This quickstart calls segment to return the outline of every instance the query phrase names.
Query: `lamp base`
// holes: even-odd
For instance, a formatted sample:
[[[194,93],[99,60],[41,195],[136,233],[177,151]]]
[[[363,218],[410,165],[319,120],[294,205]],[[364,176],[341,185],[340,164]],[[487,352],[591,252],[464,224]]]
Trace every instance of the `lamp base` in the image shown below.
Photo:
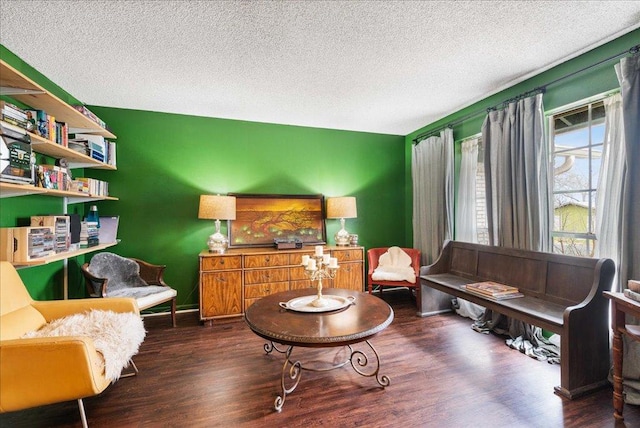
[[[336,246],[346,246],[350,245],[350,234],[344,228],[342,229],[341,229],[337,232],[336,233],[334,237],[335,241]]]
[[[209,236],[207,243],[210,253],[224,254],[226,251],[228,246],[228,242],[227,238],[223,235],[218,232]]]

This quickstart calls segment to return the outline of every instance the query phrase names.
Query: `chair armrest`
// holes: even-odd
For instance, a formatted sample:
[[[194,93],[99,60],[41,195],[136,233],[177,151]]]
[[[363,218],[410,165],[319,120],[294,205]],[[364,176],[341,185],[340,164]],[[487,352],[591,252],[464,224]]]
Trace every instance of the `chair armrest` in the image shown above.
[[[44,301],[33,301],[32,306],[41,313],[47,322],[69,315],[88,311],[93,309],[100,310],[109,310],[120,313],[125,312],[133,312],[139,315],[139,310],[135,299],[131,298],[119,298],[97,299],[88,298],[90,299],[77,299]]]
[[[100,278],[93,275],[89,270],[89,263],[84,263],[81,267],[82,273],[85,279],[86,287],[90,297],[106,297],[107,293],[107,288],[108,278]],[[94,283],[98,284],[100,288],[100,295],[96,294]]]
[[[146,282],[151,285],[167,286],[163,279],[164,270],[166,269],[166,265],[156,265],[139,259],[133,258],[129,258],[138,264],[140,269],[140,277]]]
[[[102,357],[95,349],[92,339],[86,337],[68,336],[66,337],[55,337],[7,340],[0,342],[0,410],[11,411],[58,402],[78,399],[100,393],[110,384],[104,376]]]

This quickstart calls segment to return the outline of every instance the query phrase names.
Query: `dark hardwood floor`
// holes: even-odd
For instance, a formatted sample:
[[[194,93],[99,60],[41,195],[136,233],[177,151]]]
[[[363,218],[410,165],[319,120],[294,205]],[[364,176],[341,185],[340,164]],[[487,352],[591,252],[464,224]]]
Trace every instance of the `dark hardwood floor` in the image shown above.
[[[624,405],[625,422],[615,425],[610,387],[571,402],[554,394],[553,387],[559,383],[559,366],[536,361],[507,347],[501,337],[476,333],[470,327],[471,321],[453,314],[419,318],[414,315],[415,307],[406,290],[385,292],[384,297],[395,310],[395,318],[392,325],[371,340],[382,359],[381,374],[391,377],[391,386],[381,389],[374,379],[360,376],[349,366],[326,372],[303,371],[300,384],[286,399],[282,412],[273,411],[274,399],[279,394],[283,355],[276,353],[266,355],[263,349],[264,341],[251,332],[241,318],[216,322],[212,327],[201,326],[196,313],[179,314],[178,328],[171,328],[168,316],[146,318],[147,337],[135,359],[140,372],[138,376],[121,379],[101,394],[84,400],[90,427],[287,427],[314,426],[347,427],[357,426],[376,427],[404,426],[413,427],[640,427],[640,406]],[[76,402],[68,402],[0,415],[0,427],[81,427]],[[335,354],[331,349],[317,350],[299,350],[299,359],[308,361]]]

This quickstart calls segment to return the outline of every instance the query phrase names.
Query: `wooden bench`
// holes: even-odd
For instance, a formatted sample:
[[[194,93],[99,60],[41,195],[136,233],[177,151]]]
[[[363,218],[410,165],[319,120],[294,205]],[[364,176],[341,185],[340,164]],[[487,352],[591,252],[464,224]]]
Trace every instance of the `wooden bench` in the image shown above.
[[[571,399],[606,385],[610,367],[608,303],[602,292],[610,290],[615,268],[613,261],[609,259],[594,259],[512,249],[453,241],[448,241],[445,245],[439,258],[431,265],[421,267],[422,306],[426,306],[429,298],[428,287],[453,296],[459,297],[505,315],[545,329],[561,336],[561,385],[554,388],[557,394]],[[496,301],[466,292],[460,285],[489,280],[517,287],[525,297]]]

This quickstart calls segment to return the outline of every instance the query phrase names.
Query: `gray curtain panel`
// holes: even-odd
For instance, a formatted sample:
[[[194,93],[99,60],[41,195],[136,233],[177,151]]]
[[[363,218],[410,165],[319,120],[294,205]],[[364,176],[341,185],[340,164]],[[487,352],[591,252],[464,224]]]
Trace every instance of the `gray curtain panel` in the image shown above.
[[[624,58],[615,67],[621,87],[623,116],[627,162],[625,184],[623,190],[622,248],[619,271],[621,285],[626,288],[627,279],[640,279],[640,130],[640,54]],[[640,404],[640,346],[638,342],[625,336],[624,341],[623,389],[625,402],[635,404]],[[627,319],[628,324],[635,321]]]
[[[485,168],[487,204],[487,215],[490,244],[511,248],[540,251],[549,251],[551,247],[550,238],[549,172],[548,147],[544,130],[544,113],[542,93],[509,104],[505,109],[489,112],[482,126],[482,137],[485,148]],[[560,348],[545,338],[541,329],[488,310],[475,322],[473,328],[483,332],[491,330],[511,336],[507,344],[534,358],[559,363]]]
[[[509,104],[506,109],[493,111],[488,114],[482,128],[482,135],[485,148],[485,174],[487,186],[487,210],[490,244],[519,249],[547,251],[551,248],[550,241],[549,171],[548,150],[544,132],[544,114],[542,93]]]
[[[622,285],[626,285],[628,279],[640,279],[640,187],[637,183],[640,183],[640,53],[631,57],[623,58],[615,68],[620,82],[623,106],[623,117],[627,158],[627,172],[628,176],[623,191],[623,209],[622,254],[620,264],[620,277]]]
[[[430,137],[413,146],[412,167],[413,197],[413,231],[414,247],[421,251],[423,266],[433,263],[440,253],[445,240],[452,239],[453,225],[453,135],[452,129],[446,129],[438,136]]]

